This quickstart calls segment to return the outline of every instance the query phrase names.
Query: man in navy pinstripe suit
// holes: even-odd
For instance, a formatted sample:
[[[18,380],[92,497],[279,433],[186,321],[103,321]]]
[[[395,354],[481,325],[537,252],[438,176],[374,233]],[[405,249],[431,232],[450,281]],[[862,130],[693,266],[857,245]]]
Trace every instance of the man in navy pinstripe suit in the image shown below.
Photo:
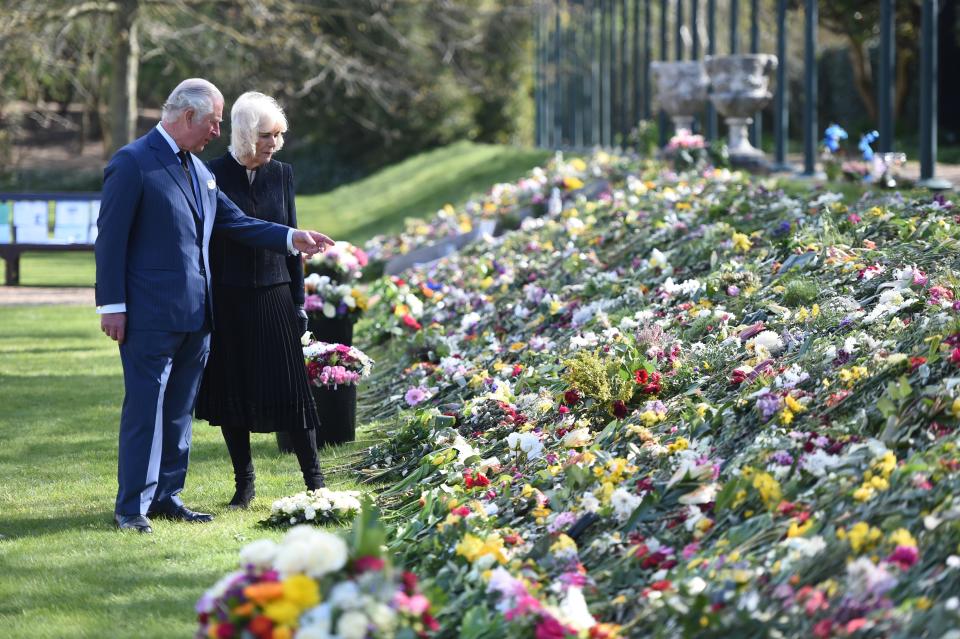
[[[148,134],[117,151],[106,168],[96,244],[96,302],[103,332],[119,343],[125,390],[119,430],[118,492],[114,520],[119,528],[151,533],[150,515],[192,522],[211,522],[213,516],[188,509],[180,498],[188,466],[194,402],[209,349],[209,333],[213,326],[208,250],[211,232],[225,233],[238,242],[287,254],[320,252],[333,241],[321,233],[293,229],[247,217],[219,189],[207,167],[193,156],[219,135],[224,99],[212,83],[197,78],[185,80],[173,90],[163,108],[162,121]]]

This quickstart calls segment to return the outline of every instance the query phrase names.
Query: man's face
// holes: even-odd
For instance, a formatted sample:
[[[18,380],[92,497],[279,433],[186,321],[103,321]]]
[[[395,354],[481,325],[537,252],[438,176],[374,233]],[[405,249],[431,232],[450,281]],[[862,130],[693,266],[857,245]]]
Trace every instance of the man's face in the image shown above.
[[[184,139],[186,149],[193,153],[200,153],[210,141],[220,135],[220,126],[224,104],[222,100],[215,100],[212,112],[204,116],[197,116],[195,111],[190,110],[186,111],[186,129]]]

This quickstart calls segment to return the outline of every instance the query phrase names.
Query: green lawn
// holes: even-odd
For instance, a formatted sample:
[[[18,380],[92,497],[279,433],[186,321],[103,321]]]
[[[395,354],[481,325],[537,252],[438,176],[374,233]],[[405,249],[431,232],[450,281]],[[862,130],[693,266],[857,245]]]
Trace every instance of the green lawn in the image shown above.
[[[460,142],[452,145],[421,154],[383,170],[365,179],[324,194],[297,197],[298,220],[300,227],[317,229],[335,238],[361,244],[374,235],[393,232],[403,228],[404,220],[411,217],[428,217],[445,204],[461,204],[474,194],[483,192],[496,182],[515,180],[546,160],[548,151]],[[34,253],[24,255],[21,261],[21,284],[31,286],[92,286],[95,278],[92,253]]]
[[[190,637],[195,629],[192,607],[203,590],[236,565],[238,549],[250,539],[281,536],[279,532],[258,528],[257,521],[266,517],[273,499],[304,490],[295,457],[278,455],[272,435],[255,435],[254,446],[258,477],[258,497],[248,512],[229,512],[224,508],[233,491],[229,460],[218,430],[201,421],[195,424],[191,463],[184,498],[189,506],[217,514],[213,524],[195,525],[157,520],[153,536],[120,533],[113,528],[112,515],[116,486],[116,443],[122,388],[121,371],[116,346],[101,334],[87,307],[0,307],[0,520],[0,635],[5,638],[122,637]],[[321,458],[325,470],[344,462],[349,450],[340,449]],[[349,477],[327,474],[334,488],[355,488]]]

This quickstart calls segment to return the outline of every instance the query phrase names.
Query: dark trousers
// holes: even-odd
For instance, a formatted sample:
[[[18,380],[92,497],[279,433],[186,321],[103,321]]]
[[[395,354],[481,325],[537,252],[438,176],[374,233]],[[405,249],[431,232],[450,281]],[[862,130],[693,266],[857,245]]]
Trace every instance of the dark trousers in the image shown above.
[[[183,504],[179,496],[184,486],[192,436],[192,414],[201,376],[209,351],[209,330],[185,333],[133,330],[127,331],[124,343],[119,347],[124,376],[125,395],[122,408],[119,434],[118,489],[115,512],[121,515],[144,515],[149,511],[170,511]]]
[[[314,489],[322,485],[323,479],[320,469],[317,451],[316,431],[312,429],[295,429],[288,432],[295,453],[306,485],[308,489]],[[254,481],[255,475],[250,442],[250,432],[244,429],[222,427],[221,429],[231,459],[238,488]]]

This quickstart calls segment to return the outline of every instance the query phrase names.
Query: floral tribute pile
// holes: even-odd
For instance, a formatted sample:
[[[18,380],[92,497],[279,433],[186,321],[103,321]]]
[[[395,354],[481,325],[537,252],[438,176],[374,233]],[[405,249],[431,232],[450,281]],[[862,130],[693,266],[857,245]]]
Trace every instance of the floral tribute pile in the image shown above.
[[[308,276],[313,274],[326,275],[333,280],[341,282],[360,279],[364,268],[368,265],[368,256],[364,250],[344,241],[337,241],[332,247],[328,247],[325,251],[305,258],[305,271]]]
[[[471,200],[458,209],[449,204],[441,208],[430,220],[412,219],[407,221],[404,231],[395,235],[379,235],[366,242],[364,249],[371,263],[382,264],[392,258],[438,241],[469,233],[483,220],[495,220],[499,228],[515,228],[522,216],[518,214],[525,209],[537,215],[560,206],[561,194],[573,192],[583,188],[589,166],[582,159],[576,158],[566,161],[560,154],[544,167],[535,168],[518,181],[495,184],[483,197]]]
[[[348,284],[340,284],[326,275],[320,275],[315,272],[305,277],[305,310],[311,317],[328,319],[345,318],[355,321],[366,311],[368,301],[364,293],[355,286]]]
[[[204,594],[196,606],[200,625],[196,638],[241,639],[366,639],[400,639],[425,637],[438,626],[430,613],[431,603],[419,590],[417,577],[413,573],[397,571],[382,550],[386,532],[369,500],[355,520],[352,534],[347,541],[338,535],[308,526],[291,528],[279,544],[266,538],[249,544],[240,551],[240,569],[225,576]]]
[[[437,264],[373,284],[374,306],[358,329],[361,342],[380,342],[384,413],[401,406],[398,425],[365,456],[361,471],[387,488],[378,497],[393,523],[388,545],[401,562],[425,576],[443,637],[954,637],[960,620],[960,297],[960,219],[949,201],[928,196],[870,195],[852,204],[827,191],[795,196],[721,169],[680,176],[650,163],[603,156],[583,167],[585,183],[602,178],[612,186],[592,199],[574,198],[523,223],[519,231],[484,240]]]

